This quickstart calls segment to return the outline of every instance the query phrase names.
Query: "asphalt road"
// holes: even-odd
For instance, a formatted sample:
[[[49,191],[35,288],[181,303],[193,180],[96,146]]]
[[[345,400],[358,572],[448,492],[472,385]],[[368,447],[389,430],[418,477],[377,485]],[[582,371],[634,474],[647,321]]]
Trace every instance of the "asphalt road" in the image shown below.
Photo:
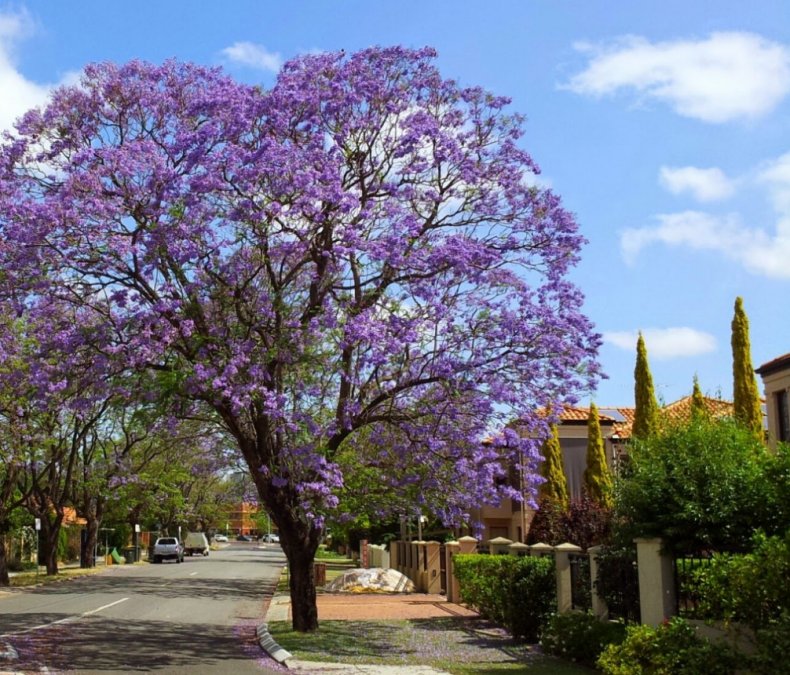
[[[0,671],[66,673],[214,673],[256,674],[273,672],[255,640],[255,628],[262,620],[264,598],[276,582],[285,559],[278,545],[234,542],[221,551],[212,551],[209,557],[186,557],[184,563],[142,564],[112,567],[102,574],[83,577],[43,587],[0,595],[0,647],[9,645],[19,654],[16,660],[0,662]]]

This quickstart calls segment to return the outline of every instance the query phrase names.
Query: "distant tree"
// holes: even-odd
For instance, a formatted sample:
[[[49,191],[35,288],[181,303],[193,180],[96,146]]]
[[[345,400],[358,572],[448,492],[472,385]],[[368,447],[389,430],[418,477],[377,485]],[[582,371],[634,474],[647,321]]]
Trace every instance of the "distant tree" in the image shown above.
[[[588,419],[588,438],[586,460],[586,467],[583,478],[584,492],[596,503],[602,506],[610,507],[612,502],[612,479],[607,465],[597,406],[591,402]]]
[[[544,461],[540,464],[540,472],[545,481],[539,486],[539,505],[544,506],[547,502],[559,507],[563,511],[568,510],[569,500],[566,477],[564,470],[562,453],[557,426],[553,425],[551,429],[551,435],[545,442],[543,448]]]
[[[707,414],[707,408],[705,404],[705,399],[702,393],[697,375],[695,374],[693,382],[693,389],[691,401],[691,406],[692,416],[703,416]]]
[[[748,318],[744,310],[742,297],[738,296],[735,301],[734,315],[731,325],[732,330],[731,339],[733,362],[733,380],[734,414],[738,420],[754,433],[757,438],[763,439],[763,429],[761,404],[759,392],[752,364],[750,343]]]
[[[640,331],[637,343],[637,356],[634,374],[635,380],[635,416],[632,431],[632,437],[644,439],[653,435],[657,432],[659,424],[659,407],[655,395],[652,377],[649,367],[647,352],[643,336]]]

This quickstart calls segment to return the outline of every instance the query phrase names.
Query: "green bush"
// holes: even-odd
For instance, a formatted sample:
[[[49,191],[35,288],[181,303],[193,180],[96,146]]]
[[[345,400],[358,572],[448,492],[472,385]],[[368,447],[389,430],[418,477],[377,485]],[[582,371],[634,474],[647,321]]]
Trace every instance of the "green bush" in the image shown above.
[[[735,672],[737,661],[735,655],[726,645],[710,643],[698,637],[692,627],[682,619],[676,617],[656,628],[644,625],[627,627],[624,641],[619,644],[611,644],[605,648],[597,662],[597,667],[608,675],[638,675],[642,674],[659,675],[729,675]]]
[[[779,618],[770,621],[765,628],[757,631],[757,646],[756,651],[749,663],[753,672],[762,675],[790,675],[790,661],[788,657],[790,653],[790,610],[785,610]]]
[[[749,430],[730,420],[712,420],[696,416],[688,424],[670,427],[660,434],[632,444],[629,449],[629,459],[616,485],[616,516],[618,540],[629,543],[636,537],[661,537],[670,551],[681,553],[711,551],[743,552],[750,550],[753,531],[761,527],[768,535],[783,534],[790,526],[787,494],[790,489],[790,451],[770,452]]]
[[[783,537],[767,537],[758,533],[754,538],[754,551],[746,554],[715,554],[708,565],[695,571],[685,589],[698,598],[697,613],[701,618],[742,623],[755,630],[762,629],[779,620],[784,612],[790,611],[790,531]]]
[[[458,555],[454,557],[455,573],[459,581],[461,598],[466,603],[476,608],[482,615],[503,626],[516,638],[535,642],[556,606],[555,565],[551,557],[518,557],[507,555],[494,556],[475,554],[471,555]]]
[[[625,627],[623,623],[604,622],[589,613],[572,612],[553,615],[544,629],[540,640],[544,651],[562,658],[580,663],[592,668],[605,647],[611,644],[619,644],[625,637]]]

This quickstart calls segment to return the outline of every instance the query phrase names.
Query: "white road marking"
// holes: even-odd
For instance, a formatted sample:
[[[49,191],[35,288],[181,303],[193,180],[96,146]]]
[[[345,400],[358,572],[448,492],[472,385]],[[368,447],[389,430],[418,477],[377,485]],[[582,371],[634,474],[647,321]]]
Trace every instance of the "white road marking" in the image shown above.
[[[85,617],[95,614],[103,610],[119,604],[128,600],[130,598],[126,597],[78,615],[68,617],[48,623],[42,624],[18,631],[11,632],[0,636],[0,638],[5,637],[24,634],[28,633],[55,625],[73,622]]]
[[[197,572],[193,572],[188,576],[193,576],[197,575]]]

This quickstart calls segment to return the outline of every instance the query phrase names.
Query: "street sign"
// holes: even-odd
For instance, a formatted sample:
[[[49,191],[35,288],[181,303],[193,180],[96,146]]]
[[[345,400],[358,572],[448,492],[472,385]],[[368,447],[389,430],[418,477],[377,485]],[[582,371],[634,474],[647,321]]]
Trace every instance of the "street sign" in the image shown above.
[[[41,529],[41,519],[39,518],[35,518],[35,529],[36,531],[40,531]]]

